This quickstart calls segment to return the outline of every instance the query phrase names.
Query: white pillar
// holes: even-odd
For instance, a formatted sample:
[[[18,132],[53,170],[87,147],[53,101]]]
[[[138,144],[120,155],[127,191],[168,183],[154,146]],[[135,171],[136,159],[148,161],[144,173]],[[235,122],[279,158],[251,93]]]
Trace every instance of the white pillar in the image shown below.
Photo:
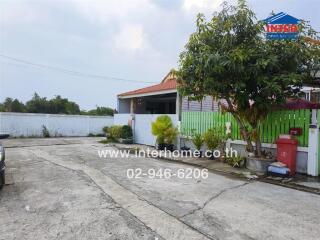
[[[130,101],[130,112],[131,114],[135,114],[136,106],[136,99],[135,98],[131,98]]]
[[[120,105],[119,101],[120,101],[118,97],[117,98],[117,108],[116,109],[119,114],[119,103]]]
[[[180,122],[177,118],[177,126],[178,130],[179,134],[178,132],[177,143],[177,149],[180,150],[181,150],[181,133],[180,135],[181,131],[181,120]]]
[[[135,114],[131,114],[130,117],[131,122],[131,126],[133,134],[133,143],[135,143],[136,134],[135,127]]]
[[[308,153],[307,174],[313,176],[318,176],[318,160],[319,136],[319,126],[317,122],[317,110],[313,109],[312,112],[311,123],[309,129],[308,151]]]
[[[176,116],[177,126],[179,133],[177,139],[177,149],[180,150],[181,148],[181,120],[182,102],[182,98],[178,91],[176,97]]]

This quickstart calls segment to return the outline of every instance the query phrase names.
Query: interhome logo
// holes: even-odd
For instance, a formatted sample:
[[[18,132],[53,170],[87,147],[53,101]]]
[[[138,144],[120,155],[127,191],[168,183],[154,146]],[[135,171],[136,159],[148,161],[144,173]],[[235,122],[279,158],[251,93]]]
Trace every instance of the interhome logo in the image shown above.
[[[263,20],[266,24],[266,38],[269,39],[276,40],[287,39],[289,40],[296,39],[299,31],[298,24],[300,20],[287,14],[283,12],[282,12],[268,18],[264,20]]]

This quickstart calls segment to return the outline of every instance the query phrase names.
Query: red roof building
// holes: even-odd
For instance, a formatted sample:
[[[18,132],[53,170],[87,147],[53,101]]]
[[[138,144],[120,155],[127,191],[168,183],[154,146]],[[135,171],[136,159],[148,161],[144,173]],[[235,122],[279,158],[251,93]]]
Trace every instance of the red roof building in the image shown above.
[[[120,98],[124,98],[128,97],[141,96],[151,95],[160,94],[171,92],[175,92],[177,91],[176,89],[177,85],[176,78],[172,75],[171,71],[161,82],[161,83],[147,87],[130,91],[122,93],[117,96]]]
[[[174,74],[171,70],[162,81],[158,84],[122,93],[118,95],[118,112],[121,113],[154,114],[176,114],[177,98],[177,81]]]

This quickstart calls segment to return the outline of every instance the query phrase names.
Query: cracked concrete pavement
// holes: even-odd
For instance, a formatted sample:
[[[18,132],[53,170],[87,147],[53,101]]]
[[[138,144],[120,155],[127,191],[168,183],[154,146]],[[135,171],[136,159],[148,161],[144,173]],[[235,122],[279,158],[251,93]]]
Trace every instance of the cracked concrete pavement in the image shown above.
[[[106,149],[104,145],[97,143],[98,138],[61,138],[59,139],[11,139],[3,141],[4,145],[9,147],[7,151],[7,169],[12,178],[12,183],[5,186],[0,195],[0,239],[154,239],[317,239],[320,234],[320,196],[259,182],[246,182],[242,180],[211,173],[207,179],[181,179],[174,177],[167,179],[150,179],[146,176],[139,179],[128,179],[126,172],[128,168],[140,168],[145,172],[149,169],[169,168],[173,171],[183,168],[195,168],[186,165],[148,158],[99,158],[97,150]]]

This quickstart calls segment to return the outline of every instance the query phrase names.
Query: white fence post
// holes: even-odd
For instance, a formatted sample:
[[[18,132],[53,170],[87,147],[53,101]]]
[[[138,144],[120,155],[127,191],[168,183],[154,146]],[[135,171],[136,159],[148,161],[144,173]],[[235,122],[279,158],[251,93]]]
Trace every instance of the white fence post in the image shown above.
[[[136,124],[135,114],[132,113],[130,116],[129,123],[131,120],[131,124],[133,135],[133,143],[136,143],[136,128],[135,124],[136,126],[135,122]]]
[[[91,122],[89,121],[91,120],[89,115],[88,117],[87,115],[87,136],[91,133],[90,126]]]
[[[309,127],[309,131],[308,148],[308,157],[307,170],[307,174],[313,176],[318,176],[318,160],[319,136],[319,126],[317,120],[317,110],[313,108],[312,112],[311,123]]]
[[[177,142],[177,149],[180,150],[181,150],[181,122],[178,117],[177,122],[178,133]]]

